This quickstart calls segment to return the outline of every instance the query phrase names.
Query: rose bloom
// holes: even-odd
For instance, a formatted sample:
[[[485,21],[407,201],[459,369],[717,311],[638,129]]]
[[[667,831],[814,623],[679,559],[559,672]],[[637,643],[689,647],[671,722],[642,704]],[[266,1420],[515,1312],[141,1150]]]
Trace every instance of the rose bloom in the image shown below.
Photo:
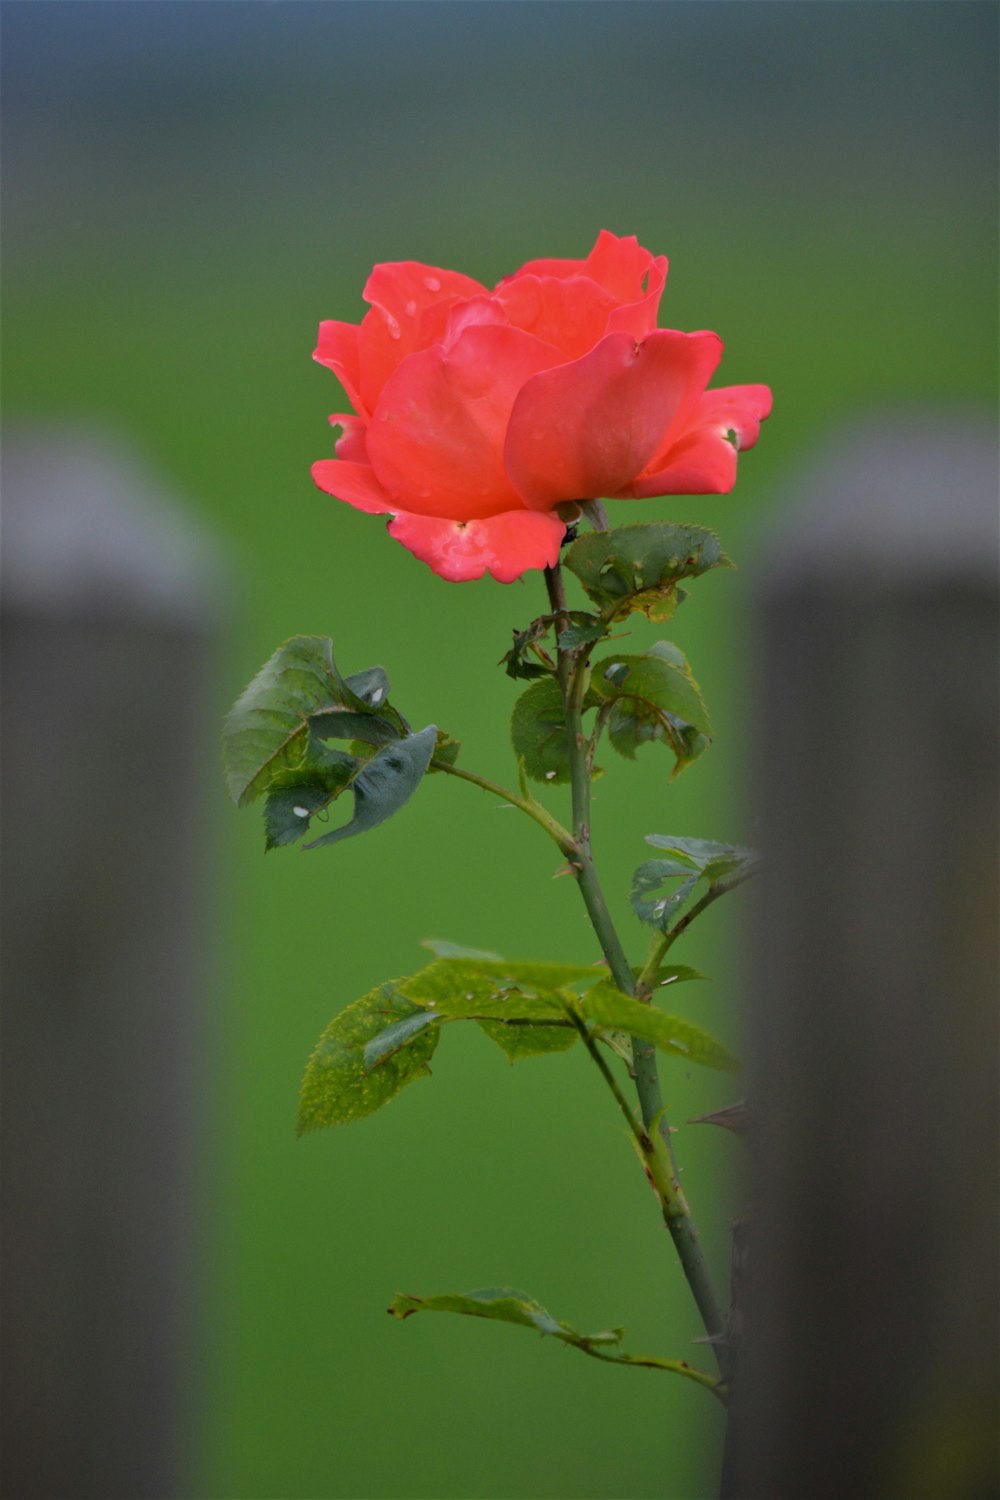
[[[341,431],[334,458],[317,462],[311,471],[318,487],[362,511],[389,515],[388,532],[443,578],[459,582],[489,574],[505,583],[529,569],[555,565],[574,502],[603,497],[630,500],[674,494],[727,493],[735,484],[738,450],[752,447],[771,406],[770,390],[761,384],[706,389],[722,355],[722,340],[713,332],[687,333],[655,327],[668,264],[628,238],[602,231],[588,258],[531,260],[491,291],[470,277],[413,261],[376,265],[362,294],[371,307],[360,324],[323,321],[314,358],[335,372],[356,412],[329,418]]]

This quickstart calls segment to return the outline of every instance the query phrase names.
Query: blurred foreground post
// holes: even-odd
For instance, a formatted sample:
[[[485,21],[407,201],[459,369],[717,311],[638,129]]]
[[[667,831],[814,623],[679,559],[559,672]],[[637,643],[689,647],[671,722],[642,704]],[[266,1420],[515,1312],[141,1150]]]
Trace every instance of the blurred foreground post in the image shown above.
[[[51,428],[11,436],[4,461],[4,1066],[2,1486],[7,1500],[141,1500],[181,1496],[186,1396],[199,1378],[192,1365],[193,1152],[200,1068],[196,1012],[207,1003],[198,931],[205,901],[207,839],[201,802],[204,775],[206,666],[215,634],[217,583],[212,559],[128,454],[85,433]]]
[[[997,1046],[998,636],[997,457],[992,423],[958,413],[892,413],[841,435],[834,454],[805,473],[786,527],[773,535],[761,604],[763,663],[757,703],[760,838],[768,859],[754,910],[755,971],[748,1039],[755,1115],[745,1339],[723,1493],[738,1500],[982,1500],[998,1494],[998,1186]]]

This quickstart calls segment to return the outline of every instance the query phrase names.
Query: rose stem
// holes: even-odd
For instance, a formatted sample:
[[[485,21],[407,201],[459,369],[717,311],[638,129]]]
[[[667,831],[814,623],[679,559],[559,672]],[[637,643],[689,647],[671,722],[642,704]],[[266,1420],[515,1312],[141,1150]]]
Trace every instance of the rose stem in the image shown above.
[[[630,995],[637,993],[635,981],[602,892],[593,857],[590,830],[590,774],[586,739],[582,725],[582,708],[587,686],[590,646],[568,651],[558,644],[561,632],[557,623],[558,677],[564,698],[573,814],[574,870],[588,914],[618,989]],[[661,1198],[665,1220],[724,1379],[729,1371],[725,1316],[717,1295],[686,1198],[680,1186],[671,1133],[660,1088],[655,1046],[645,1040],[632,1037],[633,1074],[645,1130],[657,1130],[665,1143],[670,1169],[669,1204]],[[559,563],[544,570],[551,611],[568,623],[568,611]],[[637,997],[649,1004],[648,992]]]

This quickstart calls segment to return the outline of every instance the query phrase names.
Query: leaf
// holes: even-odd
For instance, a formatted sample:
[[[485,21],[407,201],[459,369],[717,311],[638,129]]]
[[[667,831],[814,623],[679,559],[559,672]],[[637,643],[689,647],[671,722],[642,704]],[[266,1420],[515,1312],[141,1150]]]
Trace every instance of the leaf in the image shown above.
[[[346,783],[360,768],[360,763],[352,757],[344,757],[351,764],[344,768],[344,781],[310,772],[288,773],[287,783],[268,791],[264,811],[266,850],[296,842],[308,830],[312,817],[324,810]]]
[[[375,1112],[407,1085],[429,1072],[429,1063],[439,1040],[437,1028],[426,1027],[409,1040],[408,1044],[384,1055],[383,1059],[369,1070],[364,1057],[368,1044],[392,1026],[417,1015],[421,1009],[403,995],[395,982],[386,982],[345,1009],[325,1029],[309,1061],[301,1088],[297,1127],[298,1135],[332,1125],[348,1123]]]
[[[525,1024],[503,1020],[482,1020],[478,1022],[481,1030],[504,1051],[511,1063],[527,1057],[569,1050],[578,1040],[578,1033],[572,1025],[554,1022],[547,1025]]]
[[[636,524],[582,535],[566,550],[562,561],[578,577],[590,598],[601,608],[607,619],[620,619],[639,609],[652,621],[669,620],[685,593],[679,586],[681,580],[696,577],[718,566],[732,567],[715,533],[700,526],[653,522]]]
[[[558,636],[558,646],[565,651],[573,650],[601,639],[608,634],[607,624],[597,615],[575,611],[570,613],[571,624]]]
[[[535,679],[551,675],[556,666],[546,652],[542,661],[534,650],[550,631],[556,618],[552,614],[534,619],[523,631],[514,630],[512,647],[501,660],[507,675],[515,679]]]
[[[562,693],[559,682],[550,675],[530,686],[518,699],[514,707],[511,722],[511,741],[515,753],[523,763],[525,773],[535,781],[566,783],[570,778],[568,742]]]
[[[625,1330],[616,1328],[583,1335],[571,1325],[553,1317],[544,1306],[526,1294],[508,1287],[496,1287],[467,1292],[424,1296],[397,1294],[387,1310],[396,1319],[403,1320],[420,1311],[437,1311],[487,1319],[529,1328],[545,1336],[550,1336],[593,1357],[609,1362],[658,1369],[685,1376],[706,1387],[724,1401],[725,1397],[719,1383],[710,1375],[681,1360],[668,1360],[655,1356],[633,1355],[619,1348]]]
[[[403,992],[416,1003],[437,1008],[442,1014],[461,1018],[529,1021],[562,1020],[566,1017],[566,1004],[574,998],[570,986],[593,982],[603,971],[593,966],[566,965],[538,962],[514,962],[465,958],[443,958],[402,983]]]
[[[354,814],[349,823],[304,846],[307,850],[329,845],[376,827],[397,812],[413,794],[427,769],[437,740],[437,729],[434,725],[387,746],[370,759],[350,784],[355,800]]]
[[[373,668],[348,679],[342,678],[334,662],[332,640],[319,636],[296,636],[285,642],[263,666],[233,706],[224,724],[223,745],[229,791],[241,807],[263,794],[283,773],[307,768],[318,740],[312,724],[318,714],[324,719],[319,739],[352,725],[348,737],[379,743],[373,736],[384,733],[386,740],[406,732],[405,722],[385,703],[389,682],[382,668]],[[375,716],[384,727],[375,729]]]
[[[440,765],[447,766],[453,766],[457,761],[462,743],[447,732],[439,729],[433,753],[432,762],[428,769],[428,774],[440,774]]]
[[[456,944],[443,940],[426,939],[422,941],[421,945],[435,954],[440,959],[480,959],[488,961],[503,962],[498,954],[488,951]]]
[[[582,1017],[601,1029],[626,1031],[630,1036],[637,1036],[653,1043],[662,1050],[680,1055],[689,1062],[724,1071],[739,1071],[740,1063],[734,1054],[707,1031],[684,1018],[666,1014],[653,1005],[643,1003],[617,989],[611,980],[605,980],[587,992],[577,1006]]]
[[[677,862],[669,860],[652,860],[643,863],[634,871],[630,899],[632,909],[640,920],[666,933],[674,918],[690,897],[699,879],[699,872],[678,868]],[[679,886],[671,892],[663,892],[663,881],[683,873],[685,877]]]
[[[707,748],[713,729],[697,684],[682,653],[669,642],[660,642],[643,655],[618,655],[595,664],[591,690],[608,704],[608,734],[615,749],[626,758],[634,758],[638,746],[646,742],[659,740],[667,744],[676,757],[675,775]]]
[[[756,851],[745,847],[673,836],[649,835],[645,841],[651,845],[666,850],[677,862],[686,862],[689,868],[694,868],[712,884],[736,874],[744,878],[753,872],[759,864],[760,857]]]
[[[444,957],[402,985],[407,997],[449,1018],[477,1020],[485,1034],[504,1051],[512,1062],[524,1057],[570,1049],[578,1038],[568,1014],[576,999],[570,986],[593,982],[599,971],[592,967],[529,962],[511,963],[493,956],[477,957],[474,950],[457,950],[453,956]],[[436,950],[453,946],[434,944]]]
[[[368,1072],[412,1041],[413,1037],[430,1025],[441,1023],[441,1016],[430,1011],[419,1010],[381,1031],[366,1044],[363,1055],[365,1068]]]
[[[444,1311],[520,1325],[577,1345],[616,1346],[621,1342],[624,1330],[619,1328],[588,1335],[581,1334],[569,1325],[558,1321],[536,1300],[511,1288],[501,1287],[483,1289],[470,1292],[423,1296],[397,1294],[388,1311],[400,1321],[419,1311]]]

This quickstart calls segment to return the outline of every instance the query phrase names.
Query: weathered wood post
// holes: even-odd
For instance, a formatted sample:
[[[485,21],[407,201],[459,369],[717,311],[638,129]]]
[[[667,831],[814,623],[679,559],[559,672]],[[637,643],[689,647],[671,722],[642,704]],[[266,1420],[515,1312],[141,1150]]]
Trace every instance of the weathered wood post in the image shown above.
[[[998,1342],[998,618],[997,451],[992,422],[960,412],[896,411],[839,434],[833,452],[804,473],[783,526],[772,536],[759,601],[761,666],[756,704],[760,838],[768,865],[755,893],[751,1011],[747,1036],[755,1117],[745,1340],[723,1493],[743,1500],[980,1500],[1000,1494]]]
[[[216,634],[218,578],[213,557],[127,452],[90,434],[52,428],[11,434],[4,461],[4,778],[3,1279],[2,1482],[8,1500],[175,1500],[181,1495],[186,1391],[197,1385],[192,1328],[193,1142],[203,1063],[198,1015],[209,1004],[200,942],[210,848],[204,815],[205,764],[213,758],[206,675]]]

